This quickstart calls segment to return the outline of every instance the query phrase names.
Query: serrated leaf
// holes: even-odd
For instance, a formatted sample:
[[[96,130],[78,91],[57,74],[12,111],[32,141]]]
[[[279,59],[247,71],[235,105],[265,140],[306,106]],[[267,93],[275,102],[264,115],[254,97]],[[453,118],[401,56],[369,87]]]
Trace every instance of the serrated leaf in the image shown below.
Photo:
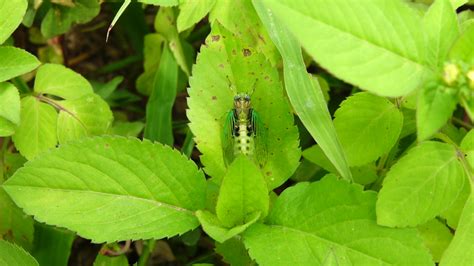
[[[474,49],[471,48],[474,47],[474,23],[468,23],[461,34],[452,47],[449,53],[449,58],[451,59],[460,60],[472,64],[474,63]]]
[[[474,233],[474,197],[472,193],[466,202],[463,210],[462,215],[460,219],[459,224],[454,237],[451,243],[447,249],[444,253],[440,263],[441,266],[450,265],[454,266],[461,265],[470,265],[474,264],[474,253],[471,251],[474,250],[474,243],[473,239]]]
[[[28,163],[6,182],[3,187],[16,203],[39,221],[67,228],[95,242],[113,242],[118,240],[160,238],[173,236],[193,229],[199,225],[193,211],[204,207],[206,194],[206,183],[203,173],[199,171],[194,163],[176,151],[159,143],[122,138],[103,137],[68,143]]]
[[[279,82],[278,73],[265,58],[262,54],[258,53],[240,38],[231,34],[216,23],[211,33],[197,58],[197,62],[193,69],[193,75],[190,79],[190,84],[187,115],[190,121],[190,127],[194,135],[198,149],[202,152],[201,161],[205,167],[206,173],[220,181],[226,171],[222,149],[221,136],[224,125],[224,118],[226,113],[233,108],[233,97],[239,92],[253,93],[251,97],[253,107],[259,114],[264,125],[268,129],[267,134],[268,154],[265,165],[261,169],[270,190],[283,184],[296,169],[300,155],[297,130],[293,123],[293,118]]]
[[[0,187],[0,208],[1,212],[0,219],[0,238],[11,241],[21,246],[26,249],[30,249],[32,245],[33,241],[33,219],[25,214],[21,209],[16,206],[5,192]]]
[[[57,134],[59,143],[62,144],[68,141],[78,139],[85,136],[101,135],[106,133],[113,119],[113,115],[107,103],[98,95],[92,93],[90,94],[86,94],[74,100],[65,100],[58,103],[65,109],[59,111],[57,126]]]
[[[43,64],[37,71],[34,87],[34,91],[38,93],[49,94],[60,97],[64,99],[71,100],[79,98],[86,94],[93,93],[92,87],[86,79],[76,72],[61,65],[55,64]]]
[[[317,80],[309,77],[303,59],[300,46],[291,34],[273,15],[269,9],[265,8],[260,1],[253,1],[255,8],[270,34],[271,38],[281,54],[283,60],[284,68],[285,88],[293,107],[301,120],[311,135],[318,143],[329,159],[342,176],[351,181],[351,173],[343,150],[339,141],[327,107],[327,103]]]
[[[433,66],[442,67],[452,45],[457,38],[459,34],[458,22],[455,10],[449,0],[436,0],[430,7],[423,19],[423,23],[426,31],[427,39],[427,58]]]
[[[462,166],[457,159],[457,152],[451,145],[438,142],[423,142],[411,150],[394,165],[392,166],[384,180],[383,186],[379,193],[377,204],[377,222],[382,225],[394,227],[415,226],[424,223],[438,215],[452,205],[461,191],[466,180]]]
[[[234,237],[222,243],[216,242],[216,246],[215,250],[218,254],[222,256],[225,262],[231,265],[252,265],[252,260],[249,256],[247,251],[241,239]]]
[[[0,83],[0,136],[8,136],[14,133],[15,126],[20,123],[20,98],[19,93],[15,86],[6,82],[2,82],[4,83]]]
[[[418,141],[426,140],[439,130],[442,126],[446,124],[456,107],[458,99],[457,93],[456,91],[442,85],[434,84],[430,85],[428,84],[424,87],[422,92],[418,94],[418,106],[416,114],[417,116],[417,127]]]
[[[395,97],[405,95],[417,88],[427,76],[431,77],[432,73],[425,60],[426,48],[421,18],[415,12],[401,1],[374,1],[370,0],[356,1],[347,0],[337,1],[330,1],[320,0],[309,3],[302,0],[267,0],[263,2],[279,20],[284,23],[310,55],[323,67],[339,78],[379,95]]]
[[[216,213],[219,220],[227,227],[231,227],[244,224],[255,218],[255,212],[260,212],[262,218],[266,216],[269,208],[269,193],[264,179],[256,165],[245,156],[238,156],[229,167],[226,174],[223,179],[220,189],[216,207]]]
[[[352,185],[345,181],[339,181],[333,176],[327,176],[320,181],[313,183],[300,183],[293,187],[286,189],[275,202],[265,224],[255,224],[244,233],[244,242],[249,251],[251,257],[256,260],[259,265],[314,265],[323,264],[330,257],[340,265],[432,265],[431,259],[416,231],[412,229],[392,229],[377,225],[375,221],[375,206],[376,194],[372,192],[363,192],[361,186]]]
[[[33,158],[39,153],[48,149],[56,146],[57,142],[57,136],[56,132],[57,128],[57,119],[58,115],[55,109],[51,106],[40,101],[32,96],[28,96],[21,99],[20,124],[17,128],[15,133],[12,138],[16,148],[20,151],[21,154],[29,160]]]
[[[217,0],[183,0],[179,5],[180,12],[177,19],[177,27],[179,33],[193,26],[194,25],[207,15],[214,5]]]
[[[14,31],[20,24],[27,9],[28,4],[26,0],[0,0],[0,44],[4,43]]]
[[[196,215],[199,220],[204,231],[212,238],[218,242],[222,243],[241,233],[254,223],[261,217],[261,213],[257,212],[254,213],[248,217],[248,221],[246,223],[242,224],[232,227],[228,227],[222,223],[216,215],[208,211],[200,210],[196,212]]]
[[[425,245],[429,248],[430,252],[432,255],[435,262],[439,262],[444,251],[445,251],[453,237],[451,233],[449,228],[441,222],[435,219],[433,219],[426,223],[417,227],[418,230],[421,236],[424,240]]]
[[[399,138],[403,123],[403,116],[396,106],[388,100],[370,93],[364,92],[352,95],[345,100],[335,114],[334,125],[340,141],[345,152],[350,166],[356,166],[365,164],[374,161],[380,156],[389,152]]]
[[[9,46],[5,46],[0,48],[0,82],[13,78],[20,75],[24,74],[33,70],[41,64],[36,57],[22,49],[14,47]],[[3,26],[0,22],[0,28]]]
[[[24,250],[14,244],[9,243],[3,240],[0,240],[0,265],[10,265],[33,266],[39,266],[35,259]]]

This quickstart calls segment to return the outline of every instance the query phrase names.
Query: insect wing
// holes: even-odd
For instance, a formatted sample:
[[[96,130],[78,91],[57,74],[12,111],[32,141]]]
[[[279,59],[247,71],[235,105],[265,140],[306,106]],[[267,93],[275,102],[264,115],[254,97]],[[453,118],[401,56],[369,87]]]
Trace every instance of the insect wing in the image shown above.
[[[255,155],[258,162],[261,166],[265,165],[267,160],[268,142],[267,144],[268,138],[267,133],[268,133],[258,113],[254,110],[252,110],[251,115],[251,121],[254,132],[253,131],[254,136],[255,150]]]
[[[233,143],[234,142],[233,137],[233,132],[235,125],[234,110],[232,109],[225,115],[224,119],[224,123],[221,140],[222,144],[224,160],[225,164],[228,165],[232,162],[234,158]]]

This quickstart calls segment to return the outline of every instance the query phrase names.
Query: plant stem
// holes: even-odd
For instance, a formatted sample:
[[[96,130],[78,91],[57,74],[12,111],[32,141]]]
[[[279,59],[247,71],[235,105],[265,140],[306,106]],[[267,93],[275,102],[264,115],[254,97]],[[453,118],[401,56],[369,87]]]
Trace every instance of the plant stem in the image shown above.
[[[147,241],[146,240],[146,245],[144,245],[144,249],[142,254],[139,259],[138,264],[138,266],[146,266],[150,255],[154,249],[155,248],[156,240],[152,239],[151,239]]]
[[[460,125],[461,126],[465,127],[467,129],[473,129],[474,127],[474,125],[472,125],[458,118],[454,117],[453,116],[452,121]]]

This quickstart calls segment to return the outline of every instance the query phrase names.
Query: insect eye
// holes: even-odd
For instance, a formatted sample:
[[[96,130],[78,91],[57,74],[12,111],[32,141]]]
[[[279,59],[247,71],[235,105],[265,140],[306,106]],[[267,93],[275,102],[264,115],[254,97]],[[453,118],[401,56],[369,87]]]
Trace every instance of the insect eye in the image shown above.
[[[239,101],[241,97],[239,96],[241,95],[237,95],[234,97],[234,101]]]
[[[246,95],[244,99],[246,100],[244,101],[250,101],[250,96]]]

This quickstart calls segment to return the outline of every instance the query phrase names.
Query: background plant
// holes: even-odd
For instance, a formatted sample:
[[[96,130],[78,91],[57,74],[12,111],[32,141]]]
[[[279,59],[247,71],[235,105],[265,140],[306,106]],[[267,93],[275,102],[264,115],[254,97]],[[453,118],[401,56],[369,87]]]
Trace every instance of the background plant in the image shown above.
[[[211,1],[146,0],[116,4],[88,1],[0,1],[0,98],[1,174],[0,207],[0,261],[7,265],[63,265],[83,258],[98,265],[156,264],[160,262],[250,265],[378,264],[427,265],[469,265],[474,262],[473,225],[474,109],[474,27],[469,2],[460,0],[410,1],[255,1]],[[241,92],[252,93],[252,105],[260,114],[268,135],[268,157],[261,166],[240,155],[230,165],[225,165],[220,138],[225,114],[232,108],[234,95]],[[123,57],[89,50],[75,57],[68,55],[70,41],[85,33],[98,34],[103,42],[111,20],[108,51],[132,50]],[[84,244],[90,255],[78,255],[82,237],[100,245]],[[71,27],[94,19],[89,25]]]

